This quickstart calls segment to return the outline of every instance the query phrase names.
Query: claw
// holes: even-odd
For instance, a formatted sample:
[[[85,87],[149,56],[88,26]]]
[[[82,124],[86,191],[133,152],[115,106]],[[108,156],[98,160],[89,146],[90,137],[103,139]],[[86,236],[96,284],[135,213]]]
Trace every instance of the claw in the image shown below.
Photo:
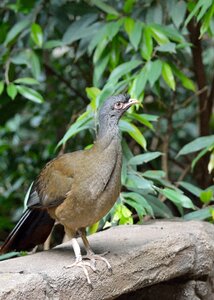
[[[79,259],[76,259],[76,260],[73,264],[69,266],[65,266],[64,268],[68,269],[66,268],[78,267],[82,268],[86,277],[88,284],[92,286],[92,285],[89,275],[88,271],[86,267],[86,266],[91,268],[94,272],[96,272],[96,268],[91,264],[88,262],[83,261]]]

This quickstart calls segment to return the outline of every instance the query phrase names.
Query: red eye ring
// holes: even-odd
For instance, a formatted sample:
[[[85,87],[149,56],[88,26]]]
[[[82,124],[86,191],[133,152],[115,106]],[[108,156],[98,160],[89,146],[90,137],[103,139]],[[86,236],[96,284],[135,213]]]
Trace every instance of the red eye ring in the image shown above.
[[[115,102],[114,108],[117,109],[121,109],[123,107],[123,103],[121,102],[117,102],[116,104]]]

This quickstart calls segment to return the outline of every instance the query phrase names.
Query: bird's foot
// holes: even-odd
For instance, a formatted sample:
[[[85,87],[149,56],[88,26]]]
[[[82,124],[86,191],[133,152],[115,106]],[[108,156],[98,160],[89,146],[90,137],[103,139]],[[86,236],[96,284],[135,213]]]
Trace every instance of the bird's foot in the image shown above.
[[[65,268],[79,267],[83,270],[87,280],[88,284],[92,286],[92,285],[89,275],[88,271],[86,267],[92,268],[91,269],[95,272],[96,272],[96,268],[95,265],[89,262],[85,261],[82,260],[82,257],[78,257],[74,263],[68,266],[65,266]]]
[[[83,256],[84,259],[86,259],[90,260],[95,269],[96,269],[96,261],[102,261],[106,263],[108,270],[112,271],[112,268],[110,264],[107,259],[103,257],[103,256],[107,254],[109,252],[105,252],[99,255],[96,254],[92,251],[88,251],[86,255]]]

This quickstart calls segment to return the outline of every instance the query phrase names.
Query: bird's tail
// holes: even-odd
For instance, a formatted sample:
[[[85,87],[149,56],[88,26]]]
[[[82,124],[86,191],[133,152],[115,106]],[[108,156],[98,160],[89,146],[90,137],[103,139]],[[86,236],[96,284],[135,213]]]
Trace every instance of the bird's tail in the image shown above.
[[[30,250],[39,244],[44,243],[51,231],[53,227],[55,221],[49,215],[46,209],[28,208],[23,214],[20,220],[6,239],[4,243],[0,248],[0,254],[6,253],[12,251],[19,251]]]

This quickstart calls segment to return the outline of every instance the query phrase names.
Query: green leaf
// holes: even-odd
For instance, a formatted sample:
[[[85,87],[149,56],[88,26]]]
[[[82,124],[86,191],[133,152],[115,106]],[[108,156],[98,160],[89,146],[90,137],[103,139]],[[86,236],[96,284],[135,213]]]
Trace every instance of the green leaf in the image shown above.
[[[208,219],[212,217],[212,214],[211,209],[214,207],[210,206],[202,209],[196,210],[198,211],[191,212],[183,216],[183,219],[188,221],[191,220],[204,220]]]
[[[209,135],[211,136],[206,136],[200,137],[191,142],[187,144],[179,151],[178,156],[183,155],[185,155],[191,153],[196,152],[207,147],[209,147],[213,145],[214,143],[214,135]]]
[[[179,28],[181,24],[184,20],[186,12],[186,5],[185,1],[181,0],[177,2],[173,8],[171,12],[171,16],[172,20],[175,25],[175,26]]]
[[[149,27],[148,26],[144,28],[143,33],[143,42],[141,54],[144,59],[148,61],[149,60],[151,59],[153,50],[153,43],[151,31]]]
[[[198,197],[200,197],[200,195],[202,191],[200,188],[193,185],[187,182],[180,181],[182,182],[178,182],[180,186],[187,190],[189,192]]]
[[[123,21],[124,20],[120,19],[116,22],[111,22],[107,23],[105,29],[106,27],[106,35],[110,41],[116,36],[119,31],[121,26],[123,22]],[[105,38],[105,35],[104,36]]]
[[[163,45],[168,43],[170,42],[168,38],[165,34],[159,26],[159,28],[155,26],[151,25],[149,27],[152,35],[153,37],[159,45]]]
[[[119,121],[119,125],[121,130],[129,133],[130,136],[140,145],[146,150],[147,143],[144,137],[138,128],[133,124],[132,124],[126,120],[123,119]]]
[[[34,42],[38,47],[42,47],[43,41],[43,34],[42,29],[40,25],[36,23],[33,23],[31,27],[31,37]]]
[[[146,196],[146,197],[153,210],[154,214],[156,217],[167,218],[172,218],[173,216],[173,215],[168,207],[162,202],[158,199],[153,196],[149,195]]]
[[[47,41],[43,44],[43,48],[46,49],[50,49],[62,46],[63,44],[61,40],[50,40],[48,41]]]
[[[66,143],[66,141],[79,132],[86,129],[92,128],[92,115],[90,110],[89,110],[84,113],[73,123],[60,141],[57,146],[58,147],[61,145]]]
[[[28,99],[34,102],[38,103],[42,103],[44,100],[42,96],[36,91],[30,88],[23,86],[19,85],[18,87],[17,85],[17,89],[19,93],[20,94],[27,99]]]
[[[100,0],[91,0],[91,3],[96,6],[103,11],[109,14],[116,15],[114,16],[119,16],[119,13],[111,6]]]
[[[130,37],[130,35],[134,27],[135,22],[134,21],[132,18],[128,17],[126,17],[124,22],[124,26],[125,30],[129,37]]]
[[[17,94],[17,89],[16,85],[15,85],[12,83],[11,83],[7,85],[7,93],[9,97],[13,100],[14,100]]]
[[[150,206],[148,202],[143,196],[138,193],[132,192],[125,192],[121,193],[122,197],[126,199],[130,199],[137,203],[145,209],[147,213],[148,214],[152,216],[154,216],[153,210],[151,206]]]
[[[3,92],[4,88],[4,81],[0,81],[0,96]]]
[[[142,26],[142,22],[138,21],[135,22],[132,18],[125,18],[124,26],[127,33],[129,37],[129,39],[135,50],[139,49],[138,48],[139,43],[141,39],[143,24]]]
[[[150,170],[146,171],[142,173],[141,172],[142,176],[143,176],[150,179],[159,180],[160,182],[160,179],[165,177],[166,175],[164,171],[160,170]]]
[[[137,0],[126,0],[124,5],[123,8],[124,12],[127,14],[131,12],[136,1]]]
[[[194,82],[190,79],[174,65],[172,65],[173,72],[174,72],[176,76],[180,79],[184,87],[195,92],[196,90],[196,88]]]
[[[132,165],[140,165],[144,163],[146,163],[162,155],[162,153],[160,152],[150,152],[148,153],[137,155],[130,159],[128,163]]]
[[[154,130],[154,128],[152,124],[141,114],[131,113],[127,113],[126,116],[131,119],[136,121],[136,120],[138,121],[142,124],[146,126],[152,130]]]
[[[169,43],[161,45],[157,47],[156,48],[157,51],[162,52],[172,53],[176,53],[176,44],[171,42],[169,42]]]
[[[89,88],[90,87],[86,88],[87,97],[91,100],[91,103],[90,104],[93,110],[96,110],[97,106],[96,108],[96,100],[97,96],[101,93],[100,89],[99,89],[95,87],[91,87]]]
[[[22,77],[24,78],[19,78],[14,81],[15,83],[20,84],[34,85],[38,85],[39,83],[36,79],[28,77]]]
[[[174,74],[173,76],[172,70],[169,64],[165,62],[163,62],[162,70],[162,74],[163,78],[168,85],[172,90],[175,90],[175,83]]]
[[[115,69],[113,71],[110,76],[108,80],[108,82],[114,81],[115,82],[117,81],[123,76],[130,72],[141,64],[142,64],[142,62],[138,60],[132,60],[128,62],[126,62],[120,65]]]
[[[20,252],[18,252],[12,251],[14,252],[10,252],[5,254],[0,255],[0,261],[6,260],[12,258],[21,256]]]
[[[8,33],[4,42],[4,45],[7,46],[8,46],[8,44],[14,40],[25,28],[29,27],[30,23],[31,23],[29,19],[25,19],[23,20],[18,22],[12,27]]]
[[[108,64],[110,56],[110,54],[106,55],[106,56],[102,58],[97,61],[94,67],[93,78],[93,85],[96,86],[100,86],[100,82],[102,78],[102,76]]]
[[[162,61],[158,60],[154,61],[152,61],[150,62],[150,66],[147,74],[149,82],[151,86],[152,88],[154,84],[157,81],[161,74],[162,70]]]
[[[154,191],[153,184],[152,182],[142,177],[140,173],[132,172],[130,173],[129,171],[127,178],[127,179],[125,183],[126,188],[133,190],[133,189],[137,189],[149,192],[153,192]]]
[[[31,69],[32,75],[38,80],[40,79],[41,73],[41,69],[39,57],[37,55],[34,51],[29,51],[27,52],[28,58],[28,59]]]
[[[95,32],[97,30],[96,26],[90,24],[92,24],[97,19],[97,15],[95,14],[89,14],[85,15],[78,20],[73,22],[67,29],[63,36],[62,40],[64,44],[70,44],[80,39],[88,36],[92,36]]]
[[[163,189],[159,189],[159,192],[164,195],[167,199],[171,200],[174,204],[179,206],[180,205],[185,208],[188,208],[195,209],[194,205],[191,199],[179,192],[171,189],[165,188]]]
[[[200,159],[208,152],[210,147],[209,146],[199,152],[198,154],[193,160],[191,164],[191,168],[192,170],[196,167],[195,166]]]
[[[140,72],[135,78],[132,85],[130,92],[130,93],[134,98],[139,99],[143,92],[147,81],[148,80],[148,76],[147,71],[145,65]]]
[[[213,197],[213,193],[211,189],[207,189],[206,191],[202,191],[200,194],[200,198],[202,202],[206,204],[210,203],[210,201],[211,201]]]
[[[200,8],[201,10],[197,17],[197,21],[201,21],[200,20],[206,12],[208,9],[212,4],[213,3],[212,0],[199,0],[196,4],[194,8],[188,16],[186,20],[184,25],[187,26],[187,25],[192,18],[197,15],[197,12],[199,12]]]

